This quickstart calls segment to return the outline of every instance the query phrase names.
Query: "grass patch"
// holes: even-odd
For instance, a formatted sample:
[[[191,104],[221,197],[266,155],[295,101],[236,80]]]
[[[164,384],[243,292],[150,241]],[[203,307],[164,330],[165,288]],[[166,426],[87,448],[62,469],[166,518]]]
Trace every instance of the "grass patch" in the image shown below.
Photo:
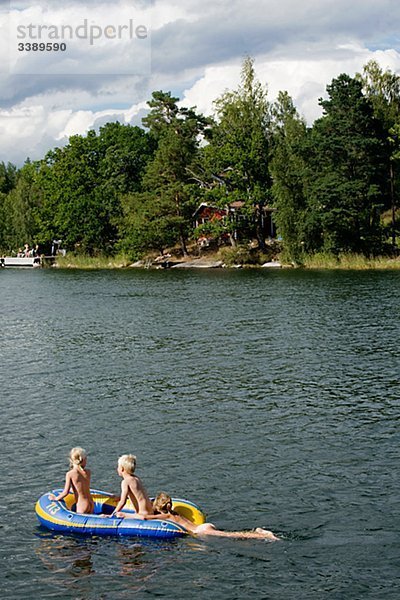
[[[304,267],[308,269],[327,269],[360,270],[383,270],[400,269],[400,258],[380,257],[373,257],[369,258],[358,254],[342,254],[337,257],[330,254],[320,253],[315,255],[305,256],[303,262]]]
[[[59,268],[88,270],[112,269],[125,268],[132,262],[124,255],[118,255],[114,257],[104,256],[91,257],[84,255],[79,255],[67,254],[65,257],[57,256],[56,261],[56,266]]]
[[[321,253],[311,255],[304,255],[301,266],[307,269],[376,270],[391,270],[400,269],[400,258],[380,257],[369,258],[358,254],[342,254],[337,257],[331,254]],[[56,266],[60,268],[89,270],[114,269],[127,268],[133,262],[126,255],[118,255],[114,257],[104,256],[91,257],[83,255],[68,254],[64,257],[60,256],[56,258]],[[265,253],[242,246],[234,247],[227,247],[221,248],[218,253],[204,253],[204,258],[222,260],[228,267],[240,264],[246,267],[256,267],[276,257],[276,253]]]

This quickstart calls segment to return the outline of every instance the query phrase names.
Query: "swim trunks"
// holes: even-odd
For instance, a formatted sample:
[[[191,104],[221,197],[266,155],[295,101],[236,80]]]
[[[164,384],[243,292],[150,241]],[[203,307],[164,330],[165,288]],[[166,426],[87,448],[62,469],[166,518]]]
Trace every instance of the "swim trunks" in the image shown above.
[[[203,533],[207,533],[208,530],[213,529],[215,530],[217,528],[211,523],[205,523],[198,526],[197,527],[195,532],[196,534]]]

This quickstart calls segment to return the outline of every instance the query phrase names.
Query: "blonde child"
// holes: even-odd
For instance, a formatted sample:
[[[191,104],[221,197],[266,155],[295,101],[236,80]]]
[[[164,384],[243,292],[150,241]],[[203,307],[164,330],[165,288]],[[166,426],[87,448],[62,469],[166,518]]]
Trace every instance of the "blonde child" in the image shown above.
[[[136,466],[136,457],[130,453],[122,456],[118,459],[117,473],[122,478],[121,487],[121,494],[119,502],[111,516],[141,518],[145,516],[153,514],[153,506],[145,489],[141,480],[134,474]],[[135,514],[125,513],[120,512],[127,502],[128,498],[130,499],[136,512]]]
[[[72,489],[74,494],[76,503],[76,512],[82,514],[89,514],[93,513],[94,507],[94,503],[90,491],[90,483],[91,473],[89,469],[86,469],[87,459],[87,455],[84,449],[79,447],[71,448],[69,456],[70,468],[66,475],[64,489],[59,495],[55,496],[53,494],[49,495],[49,499],[58,501],[66,497]]]
[[[156,498],[153,503],[154,515],[143,517],[146,519],[157,519],[170,520],[185,527],[189,532],[195,535],[208,535],[234,538],[267,539],[275,541],[280,539],[270,531],[261,528],[257,528],[253,531],[245,532],[246,531],[236,532],[224,531],[216,529],[214,525],[210,523],[206,523],[199,525],[195,525],[189,520],[172,510],[172,499],[168,494],[161,492]]]

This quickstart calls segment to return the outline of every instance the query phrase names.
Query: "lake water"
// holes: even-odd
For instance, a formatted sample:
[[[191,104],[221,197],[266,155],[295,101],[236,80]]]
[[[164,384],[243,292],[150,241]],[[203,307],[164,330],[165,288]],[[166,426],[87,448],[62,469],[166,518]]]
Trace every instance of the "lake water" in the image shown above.
[[[400,582],[399,529],[400,272],[210,271],[206,272],[120,271],[4,270],[0,272],[0,328],[1,428],[0,481],[2,598],[62,598],[85,599],[161,598],[306,600],[315,599],[398,599]],[[93,487],[118,492],[120,483],[115,467],[118,456],[129,451],[138,455],[138,472],[151,494],[164,490],[197,503],[207,512],[209,520],[224,529],[247,529],[262,525],[283,536],[281,542],[217,539],[203,541],[190,538],[167,542],[53,535],[38,526],[33,507],[38,495],[63,484],[69,448],[80,444],[88,450]]]

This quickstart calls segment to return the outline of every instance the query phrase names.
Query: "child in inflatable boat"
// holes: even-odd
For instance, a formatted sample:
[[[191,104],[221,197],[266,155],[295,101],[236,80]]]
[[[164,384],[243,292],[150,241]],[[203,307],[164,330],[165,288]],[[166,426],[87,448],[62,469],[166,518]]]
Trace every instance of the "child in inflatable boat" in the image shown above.
[[[154,514],[153,505],[141,480],[135,473],[136,465],[136,456],[132,454],[126,454],[119,457],[117,467],[118,475],[122,478],[121,485],[121,495],[117,505],[111,516],[126,517],[127,513],[119,512],[123,509],[129,497],[135,509],[135,518],[144,518],[145,516]]]
[[[94,507],[94,503],[90,491],[90,485],[91,473],[89,469],[86,469],[87,459],[87,453],[82,447],[76,447],[71,449],[69,455],[70,469],[66,474],[64,490],[57,496],[50,494],[48,499],[58,501],[64,498],[69,494],[71,489],[74,493],[76,505],[76,512],[80,514],[89,514],[93,513]]]
[[[167,494],[162,492],[158,494],[153,503],[154,515],[147,515],[142,517],[146,520],[157,519],[170,520],[186,528],[191,534],[198,535],[216,536],[243,539],[247,538],[252,539],[267,539],[272,541],[276,541],[280,539],[270,531],[262,528],[257,528],[253,531],[225,531],[217,529],[212,523],[206,523],[199,525],[195,525],[189,520],[172,510],[172,498]]]

